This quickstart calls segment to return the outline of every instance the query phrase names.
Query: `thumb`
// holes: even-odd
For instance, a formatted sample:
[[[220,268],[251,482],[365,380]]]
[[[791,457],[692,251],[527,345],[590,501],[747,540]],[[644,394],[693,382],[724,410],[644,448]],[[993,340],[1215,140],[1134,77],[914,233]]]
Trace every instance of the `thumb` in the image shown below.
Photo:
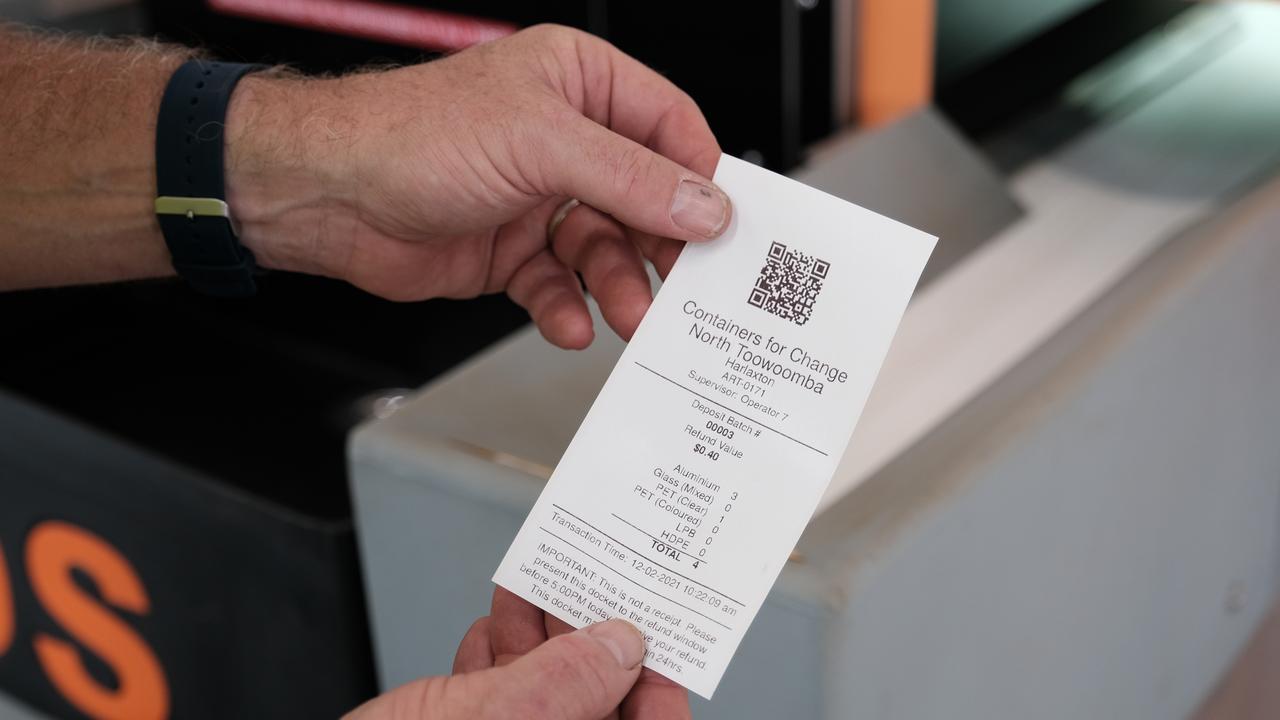
[[[610,714],[617,708],[639,677],[645,650],[643,635],[633,625],[621,620],[610,620],[553,638],[509,665],[471,674],[478,688],[473,691],[483,702],[475,716],[486,718],[526,718],[530,720],[597,720]]]
[[[727,195],[711,181],[671,160],[583,116],[576,116],[569,123],[570,142],[563,143],[545,155],[551,164],[547,177],[551,185],[551,194],[573,197],[614,217],[629,227],[657,236],[686,241],[702,241],[719,236],[729,224],[732,206]]]
[[[597,720],[614,712],[637,681],[645,651],[645,639],[638,629],[623,620],[610,620],[551,639],[509,665],[454,676],[425,678],[384,694],[349,713],[345,720],[406,720],[410,718],[430,718],[440,720],[504,720],[515,717],[524,720]]]

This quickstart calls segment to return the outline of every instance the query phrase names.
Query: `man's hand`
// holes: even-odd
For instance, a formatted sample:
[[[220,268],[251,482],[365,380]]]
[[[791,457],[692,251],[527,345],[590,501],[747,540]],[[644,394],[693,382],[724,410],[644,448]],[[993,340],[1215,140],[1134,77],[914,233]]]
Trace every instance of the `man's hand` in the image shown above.
[[[478,620],[467,633],[458,650],[453,676],[425,678],[387,693],[355,710],[347,720],[461,720],[518,719],[525,720],[687,720],[690,716],[686,692],[672,682],[639,666],[644,656],[644,639],[638,630],[620,619],[596,624],[576,631],[500,588],[495,592],[492,615]]]
[[[543,25],[426,65],[313,80],[276,72],[248,76],[235,91],[227,119],[227,193],[244,242],[264,266],[337,277],[392,300],[458,297],[505,291],[528,310],[546,337],[564,347],[584,347],[594,336],[578,279],[580,273],[614,330],[627,339],[651,301],[642,256],[666,273],[684,243],[718,236],[730,219],[729,199],[710,182],[720,149],[693,101],[663,78],[599,39],[567,28]],[[173,46],[43,35],[0,25],[0,183],[0,290],[138,279],[174,273],[153,211],[155,119],[165,84],[189,52]],[[556,207],[572,196],[585,204],[569,214],[550,243],[545,228]]]
[[[502,588],[495,587],[490,616],[479,621],[472,627],[460,646],[454,666],[455,672],[466,672],[491,666],[503,667],[537,651],[544,643],[553,642],[562,635],[574,632],[572,627]],[[691,717],[687,690],[650,669],[643,669],[615,712],[600,716],[611,720],[619,717],[623,720],[687,720]]]
[[[599,302],[607,322],[628,339],[652,299],[642,254],[666,274],[684,242],[715,238],[729,222],[729,199],[709,181],[721,151],[693,100],[663,78],[598,38],[562,27],[540,26],[427,65],[320,80],[251,76],[237,89],[228,118],[228,187],[231,209],[242,226],[242,239],[264,265],[342,278],[371,292],[397,300],[471,296],[504,291],[527,309],[548,340],[567,348],[585,347],[594,336],[576,271]],[[571,196],[587,205],[571,212],[549,244],[545,229],[556,207]]]

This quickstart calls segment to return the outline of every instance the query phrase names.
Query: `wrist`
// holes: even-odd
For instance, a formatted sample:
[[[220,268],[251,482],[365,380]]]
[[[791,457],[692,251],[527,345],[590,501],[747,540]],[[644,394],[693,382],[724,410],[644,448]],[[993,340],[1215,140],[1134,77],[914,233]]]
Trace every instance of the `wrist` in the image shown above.
[[[236,88],[227,111],[225,169],[227,199],[242,244],[251,250],[261,267],[337,277],[345,264],[345,243],[333,241],[344,237],[343,219],[352,215],[341,210],[355,205],[347,164],[349,130],[321,112],[336,80],[303,79],[270,72],[246,77]]]

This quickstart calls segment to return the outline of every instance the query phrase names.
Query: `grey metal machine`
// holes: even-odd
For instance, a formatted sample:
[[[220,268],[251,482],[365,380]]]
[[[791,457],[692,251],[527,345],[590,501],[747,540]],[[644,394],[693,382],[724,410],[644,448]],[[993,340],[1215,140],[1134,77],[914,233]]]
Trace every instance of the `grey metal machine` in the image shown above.
[[[1071,83],[1055,108],[988,146],[1016,167],[1001,179],[931,113],[871,136],[835,141],[795,174],[809,183],[919,224],[943,236],[981,238],[938,265],[912,302],[875,391],[829,492],[711,702],[696,702],[697,718],[1188,717],[1212,688],[1273,603],[1280,567],[1280,459],[1272,430],[1280,424],[1280,337],[1273,330],[1280,289],[1265,269],[1280,267],[1280,181],[1273,178],[1280,147],[1280,96],[1261,90],[1280,84],[1280,6],[1227,4],[1198,8]],[[619,340],[603,337],[585,353],[562,354],[526,330],[416,393],[399,411],[354,433],[350,449],[357,522],[380,676],[385,687],[447,668],[456,639],[487,606],[490,575],[621,349]],[[1066,136],[1049,131],[1086,114],[1091,119]],[[925,169],[898,166],[909,157]]]

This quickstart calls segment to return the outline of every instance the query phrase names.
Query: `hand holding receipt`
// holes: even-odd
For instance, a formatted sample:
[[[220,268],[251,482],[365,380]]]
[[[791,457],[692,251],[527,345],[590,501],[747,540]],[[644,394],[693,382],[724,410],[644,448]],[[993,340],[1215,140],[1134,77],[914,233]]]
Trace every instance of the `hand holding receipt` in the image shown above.
[[[727,232],[715,243],[686,247],[575,436],[494,576],[495,582],[576,628],[615,617],[629,620],[646,635],[645,665],[708,698],[786,561],[834,472],[935,241],[933,237],[735,158],[723,156],[713,180],[733,198],[736,210]]]

